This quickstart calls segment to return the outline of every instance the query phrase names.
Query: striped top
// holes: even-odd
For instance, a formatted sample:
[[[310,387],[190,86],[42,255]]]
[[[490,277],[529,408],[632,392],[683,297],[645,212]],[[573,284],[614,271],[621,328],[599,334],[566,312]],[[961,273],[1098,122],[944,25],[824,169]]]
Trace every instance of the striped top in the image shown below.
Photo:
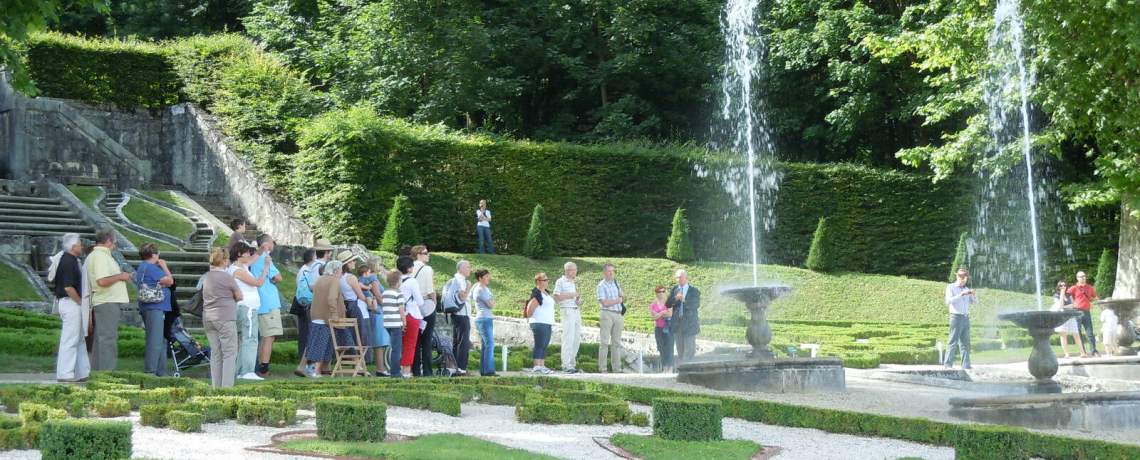
[[[388,289],[383,292],[381,304],[383,309],[384,328],[398,328],[403,326],[402,318],[399,312],[399,307],[404,305],[405,301],[402,293],[397,289]]]

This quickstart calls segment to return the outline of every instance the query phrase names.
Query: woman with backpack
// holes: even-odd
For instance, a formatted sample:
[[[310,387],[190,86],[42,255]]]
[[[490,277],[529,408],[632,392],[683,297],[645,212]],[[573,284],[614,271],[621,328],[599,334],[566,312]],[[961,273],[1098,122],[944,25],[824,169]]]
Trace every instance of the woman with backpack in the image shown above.
[[[552,326],[555,320],[555,301],[547,289],[550,282],[546,273],[542,272],[535,275],[536,286],[533,290],[524,308],[524,317],[529,318],[529,325],[532,331],[534,339],[534,347],[532,353],[532,358],[534,362],[533,372],[540,374],[553,374],[554,372],[545,366],[546,351],[550,341]]]

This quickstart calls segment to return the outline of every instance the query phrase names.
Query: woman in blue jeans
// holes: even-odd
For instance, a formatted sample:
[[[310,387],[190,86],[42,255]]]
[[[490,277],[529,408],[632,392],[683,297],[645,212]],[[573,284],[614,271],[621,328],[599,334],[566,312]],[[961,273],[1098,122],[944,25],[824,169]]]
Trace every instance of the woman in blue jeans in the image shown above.
[[[547,289],[549,282],[548,276],[540,271],[535,277],[536,286],[533,290],[526,306],[528,314],[529,322],[534,338],[534,347],[532,353],[532,358],[534,362],[533,372],[546,375],[553,374],[553,371],[545,366],[546,351],[550,341],[552,326],[555,320],[555,301]]]
[[[495,299],[488,287],[490,279],[489,270],[480,268],[474,272],[477,282],[472,294],[475,299],[478,313],[474,324],[481,335],[480,376],[486,376],[497,377],[499,374],[495,373],[494,350],[493,319],[493,308],[495,304]]]

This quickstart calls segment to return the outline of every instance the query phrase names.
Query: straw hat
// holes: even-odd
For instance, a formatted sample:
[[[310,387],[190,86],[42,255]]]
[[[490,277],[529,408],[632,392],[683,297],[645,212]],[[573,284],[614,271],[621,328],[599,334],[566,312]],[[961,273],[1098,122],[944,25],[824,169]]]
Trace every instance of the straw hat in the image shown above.
[[[345,264],[355,260],[358,261],[363,261],[360,257],[354,254],[350,250],[346,250],[337,254],[336,259],[341,262]]]
[[[331,241],[325,238],[320,238],[316,240],[313,249],[316,250],[330,250],[334,249],[332,245]]]

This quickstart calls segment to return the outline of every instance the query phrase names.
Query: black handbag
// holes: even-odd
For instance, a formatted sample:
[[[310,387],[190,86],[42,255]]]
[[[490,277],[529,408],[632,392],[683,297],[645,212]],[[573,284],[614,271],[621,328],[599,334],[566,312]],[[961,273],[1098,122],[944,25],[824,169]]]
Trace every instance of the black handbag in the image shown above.
[[[199,317],[203,317],[204,301],[202,294],[202,290],[204,278],[204,274],[197,283],[195,293],[186,302],[182,307],[182,311]]]
[[[620,304],[621,306],[620,314],[623,316],[625,315],[627,311],[627,307],[625,306],[624,301]],[[614,281],[619,290],[619,294],[621,292],[620,283],[618,283],[615,277]]]

